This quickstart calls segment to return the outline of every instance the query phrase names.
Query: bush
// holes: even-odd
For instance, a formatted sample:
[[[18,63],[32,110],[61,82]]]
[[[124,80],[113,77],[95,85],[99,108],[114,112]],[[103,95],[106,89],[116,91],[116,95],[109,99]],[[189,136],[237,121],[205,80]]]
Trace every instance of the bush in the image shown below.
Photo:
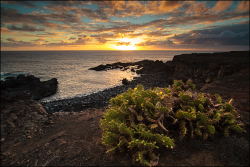
[[[102,139],[104,144],[111,147],[107,152],[118,149],[122,150],[126,149],[135,152],[136,160],[143,164],[151,166],[157,165],[159,158],[153,152],[155,148],[157,149],[163,146],[169,148],[174,148],[174,139],[169,137],[178,134],[179,136],[179,140],[181,140],[189,135],[190,138],[197,136],[205,139],[216,134],[222,134],[226,137],[228,136],[230,131],[243,132],[242,128],[243,124],[237,124],[236,121],[238,114],[231,104],[231,100],[227,103],[223,104],[219,95],[213,95],[194,92],[195,86],[190,79],[185,85],[181,80],[175,80],[172,87],[164,88],[157,88],[145,90],[142,85],[138,85],[134,90],[130,88],[126,92],[121,94],[110,100],[112,107],[109,108],[101,121],[101,127],[103,130]]]

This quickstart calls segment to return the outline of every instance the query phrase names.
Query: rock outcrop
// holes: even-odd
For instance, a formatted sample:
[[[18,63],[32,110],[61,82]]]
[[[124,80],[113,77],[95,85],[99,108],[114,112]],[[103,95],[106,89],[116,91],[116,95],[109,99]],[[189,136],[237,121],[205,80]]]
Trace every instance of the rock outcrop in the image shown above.
[[[157,60],[156,61],[148,60],[144,60],[136,62],[131,62],[125,63],[117,62],[112,64],[100,65],[96,67],[90,68],[88,69],[91,70],[101,71],[115,69],[120,68],[121,70],[125,70],[129,69],[133,72],[135,72],[138,74],[145,74],[157,72],[163,71],[166,67],[166,64],[161,61]]]
[[[191,79],[197,83],[211,83],[217,78],[221,78],[232,74],[239,71],[243,68],[249,67],[249,51],[244,51],[246,52],[233,52],[217,53],[209,54],[211,53],[196,54],[192,54],[188,55],[186,54],[175,56],[174,57],[172,63],[175,67],[175,71],[173,77],[177,79],[186,79],[193,78]]]
[[[10,78],[5,81],[1,81],[1,101],[15,101],[19,99],[30,99],[38,100],[52,95],[56,93],[58,83],[56,78],[54,78],[50,80],[41,82],[39,78],[35,77],[32,75],[28,76],[20,75],[15,78]]]

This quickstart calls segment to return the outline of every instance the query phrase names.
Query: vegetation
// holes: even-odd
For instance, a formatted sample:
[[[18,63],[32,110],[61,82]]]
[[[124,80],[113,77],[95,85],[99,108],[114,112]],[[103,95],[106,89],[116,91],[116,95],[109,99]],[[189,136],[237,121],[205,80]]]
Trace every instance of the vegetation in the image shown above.
[[[136,157],[136,161],[146,165],[153,166],[158,164],[159,157],[152,152],[162,146],[169,148],[174,148],[174,139],[172,137],[178,134],[178,140],[181,140],[186,137],[194,138],[196,136],[200,137],[205,140],[207,138],[216,134],[222,134],[226,137],[229,135],[230,131],[241,132],[243,124],[237,124],[235,120],[238,116],[238,114],[231,104],[232,99],[227,103],[223,104],[221,98],[218,94],[214,95],[194,92],[195,86],[190,79],[185,85],[181,80],[175,80],[173,85],[166,88],[157,88],[145,90],[142,85],[138,85],[134,90],[130,88],[126,92],[121,94],[110,100],[112,107],[109,108],[101,121],[101,127],[103,131],[102,139],[104,144],[111,147],[107,152],[113,151],[117,149],[123,150],[127,149],[134,152]]]

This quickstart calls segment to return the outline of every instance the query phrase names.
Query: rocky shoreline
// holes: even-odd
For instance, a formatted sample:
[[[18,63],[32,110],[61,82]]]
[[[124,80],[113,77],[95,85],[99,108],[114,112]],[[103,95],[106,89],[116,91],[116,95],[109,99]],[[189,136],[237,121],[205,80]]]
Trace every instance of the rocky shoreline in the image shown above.
[[[133,68],[138,74],[142,74],[141,77],[137,77],[125,84],[114,87],[85,96],[49,102],[41,102],[41,103],[48,113],[59,112],[72,112],[70,111],[78,112],[90,107],[98,108],[103,107],[108,105],[110,98],[124,92],[129,88],[134,88],[138,84],[142,84],[147,89],[157,87],[166,87],[172,84],[173,80],[176,79],[186,80],[190,78],[194,81],[198,90],[206,91],[212,84],[222,80],[224,78],[229,77],[230,86],[232,87],[232,77],[230,80],[230,76],[239,72],[242,70],[249,68],[249,51],[241,51],[237,52],[214,53],[212,54],[208,53],[200,54],[180,55],[174,56],[173,61],[164,62],[156,60],[157,61],[146,60],[130,63],[117,63],[102,65],[88,69],[97,71],[106,70],[110,70],[118,68],[122,70],[130,68],[133,66]],[[248,80],[244,81],[249,83],[249,77]],[[222,95],[226,94],[222,91]],[[229,97],[229,95],[225,95],[225,97]]]
[[[98,108],[107,106],[111,98],[126,91],[127,89],[136,87],[138,84],[142,84],[145,88],[145,89],[157,87],[166,87],[172,84],[174,79],[180,79],[184,81],[191,78],[196,85],[197,90],[204,91],[208,90],[214,84],[224,78],[229,77],[243,69],[249,69],[249,51],[234,51],[236,52],[214,53],[203,53],[197,54],[195,53],[187,55],[186,54],[174,56],[173,60],[165,63],[158,60],[154,61],[148,60],[143,60],[138,62],[122,63],[121,62],[94,67],[89,69],[98,71],[105,70],[111,70],[119,67],[122,71],[132,67],[138,74],[142,74],[141,77],[137,77],[131,81],[123,80],[124,84],[111,88],[84,96],[71,98],[69,99],[57,100],[49,102],[39,101],[48,113],[59,112],[78,112],[88,108]],[[11,99],[30,99],[39,100],[55,93],[57,88],[57,81],[55,78],[49,81],[44,82],[40,82],[40,79],[33,76],[26,77],[21,75],[16,78],[17,79],[11,78],[6,81],[1,81],[1,86],[4,91],[1,92],[2,103]],[[232,82],[232,78],[225,82]],[[249,78],[245,81],[249,83]],[[18,85],[18,88],[13,88]],[[231,86],[235,84],[231,84]]]
[[[134,64],[121,64],[117,63],[106,65],[102,65],[103,70],[111,70],[117,68],[123,70],[127,68],[132,68],[143,75],[125,84],[94,93],[85,96],[68,99],[46,102],[38,101],[45,97],[54,94],[57,89],[57,80],[53,79],[48,81],[42,82],[35,76],[11,78],[6,82],[1,82],[1,142],[1,160],[8,165],[13,165],[29,164],[33,166],[46,164],[51,161],[45,160],[48,156],[52,156],[52,152],[59,152],[62,159],[58,159],[57,164],[67,165],[64,161],[72,161],[72,155],[78,158],[79,163],[100,164],[91,161],[87,158],[83,160],[79,158],[90,156],[94,159],[97,155],[105,157],[103,163],[109,162],[108,165],[113,162],[101,144],[101,131],[99,127],[100,119],[103,113],[108,106],[110,98],[114,97],[130,88],[135,88],[137,84],[141,84],[147,89],[157,87],[166,87],[172,84],[174,79],[179,79],[183,80],[192,79],[196,86],[196,90],[212,94],[219,94],[222,98],[223,102],[233,99],[232,103],[241,116],[241,120],[245,125],[246,132],[238,139],[233,136],[227,139],[208,140],[213,143],[209,146],[205,143],[203,148],[208,147],[210,152],[217,148],[219,154],[233,160],[234,164],[248,164],[249,150],[249,51],[241,51],[221,53],[178,55],[174,57],[172,61],[164,63],[160,61],[150,61],[146,60],[138,62]],[[187,156],[193,148],[188,149],[185,147],[195,145],[201,141],[190,141],[185,141],[192,144],[181,143],[180,150],[177,151],[179,156],[186,149]],[[74,152],[71,148],[75,145],[80,151]],[[179,160],[169,158],[173,165]],[[230,164],[227,158],[222,164]],[[205,151],[203,155],[206,159],[208,155]],[[123,153],[120,159],[125,162]],[[193,165],[197,161],[191,159]],[[212,164],[215,161],[206,160]],[[144,62],[140,68],[138,65]],[[195,152],[199,149],[197,145]],[[232,154],[237,151],[237,155]],[[80,148],[84,148],[82,152]]]

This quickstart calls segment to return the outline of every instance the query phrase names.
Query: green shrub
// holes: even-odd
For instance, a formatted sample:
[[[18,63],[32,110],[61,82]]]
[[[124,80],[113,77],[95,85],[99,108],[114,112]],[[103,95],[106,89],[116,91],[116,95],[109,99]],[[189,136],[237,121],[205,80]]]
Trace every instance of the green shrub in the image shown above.
[[[241,132],[243,131],[242,124],[237,124],[235,120],[238,114],[233,108],[230,102],[223,104],[220,96],[216,94],[215,96],[207,94],[198,93],[193,90],[195,86],[190,79],[186,84],[179,80],[175,80],[173,85],[166,88],[157,88],[145,90],[142,85],[137,85],[135,89],[130,89],[110,100],[112,106],[104,113],[104,117],[101,121],[101,127],[103,130],[102,139],[103,143],[111,148],[106,152],[117,150],[118,149],[122,150],[127,149],[134,152],[136,157],[136,161],[151,166],[157,164],[159,157],[154,154],[153,150],[163,146],[170,148],[174,148],[174,139],[170,137],[175,135],[177,132],[179,135],[179,140],[181,140],[189,135],[192,139],[195,135],[204,139],[216,134],[222,134],[226,137],[228,136],[230,131]],[[221,105],[215,105],[219,103]]]

